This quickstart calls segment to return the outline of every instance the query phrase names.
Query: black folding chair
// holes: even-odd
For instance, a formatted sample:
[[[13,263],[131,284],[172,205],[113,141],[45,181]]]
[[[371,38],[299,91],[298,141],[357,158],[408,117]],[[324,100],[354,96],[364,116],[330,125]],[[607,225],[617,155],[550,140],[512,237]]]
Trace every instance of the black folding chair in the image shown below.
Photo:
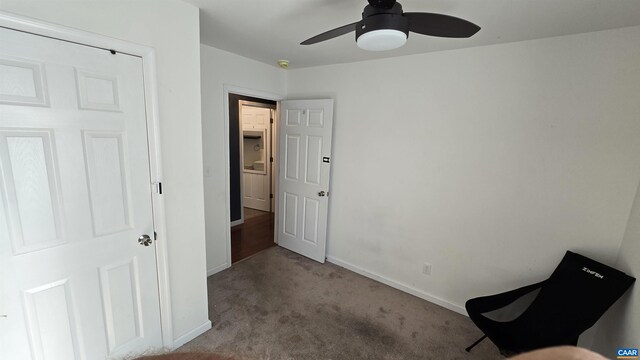
[[[475,298],[467,301],[465,307],[471,319],[485,335],[465,350],[469,351],[488,336],[499,349],[501,353],[506,356],[551,346],[566,345],[576,345],[580,334],[595,324],[608,308],[619,299],[636,279],[620,271],[576,253],[567,251],[561,262],[549,278],[544,281],[500,294]],[[536,290],[540,290],[525,310],[514,319],[505,321],[488,318],[488,314],[503,309]]]

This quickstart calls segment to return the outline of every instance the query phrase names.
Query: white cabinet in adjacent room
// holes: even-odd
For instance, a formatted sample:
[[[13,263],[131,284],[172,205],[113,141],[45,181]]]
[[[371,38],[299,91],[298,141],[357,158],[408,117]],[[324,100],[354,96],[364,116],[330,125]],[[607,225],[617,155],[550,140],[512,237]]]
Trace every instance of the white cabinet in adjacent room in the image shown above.
[[[262,107],[258,107],[247,105],[241,105],[241,122],[242,126],[241,137],[241,148],[242,174],[243,182],[242,186],[243,192],[243,206],[246,207],[264,211],[271,211],[271,182],[270,184],[271,170],[270,162],[271,154],[270,128],[271,122],[271,109]]]

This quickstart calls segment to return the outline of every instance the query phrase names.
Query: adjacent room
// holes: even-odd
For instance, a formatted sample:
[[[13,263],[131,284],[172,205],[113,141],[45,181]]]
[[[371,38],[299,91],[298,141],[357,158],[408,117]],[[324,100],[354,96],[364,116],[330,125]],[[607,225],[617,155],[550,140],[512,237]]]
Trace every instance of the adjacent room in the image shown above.
[[[4,0],[0,1],[0,357],[4,359],[421,359],[595,359],[637,356],[640,338],[640,289],[634,282],[640,271],[640,0],[562,0],[446,0],[274,1],[242,0]]]

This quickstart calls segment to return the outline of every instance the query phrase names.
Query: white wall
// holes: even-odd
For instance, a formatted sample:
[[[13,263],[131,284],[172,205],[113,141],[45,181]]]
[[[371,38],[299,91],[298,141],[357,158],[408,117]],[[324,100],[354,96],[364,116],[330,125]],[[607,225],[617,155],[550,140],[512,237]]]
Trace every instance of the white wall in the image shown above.
[[[619,348],[638,348],[638,342],[640,338],[640,215],[640,184],[639,186],[634,203],[616,265],[617,268],[637,279],[633,287],[608,311],[603,320],[594,339],[594,348],[602,354],[611,358],[615,357],[615,350]]]
[[[510,289],[548,277],[568,249],[610,264],[615,264],[640,176],[640,27],[372,61],[288,71],[288,99],[328,97],[336,99],[328,241],[328,259],[390,282],[462,313],[466,299]],[[422,262],[432,263],[432,276],[422,275]]]
[[[208,275],[231,266],[227,257],[230,238],[228,198],[229,189],[228,185],[229,171],[226,161],[228,154],[228,133],[223,90],[225,85],[237,89],[245,89],[251,92],[246,94],[242,91],[234,91],[246,95],[262,94],[273,99],[283,98],[286,92],[286,78],[284,70],[205,45],[201,45],[202,112],[202,125],[203,155],[205,174],[204,183],[207,249],[206,250]]]
[[[44,1],[24,0],[1,0],[0,9],[39,19],[153,47],[156,49],[158,80],[160,129],[162,145],[165,196],[173,320],[173,335],[177,345],[207,329],[208,321],[205,270],[205,256],[201,140],[199,57],[199,18],[198,9],[179,0],[91,1],[75,1],[53,0]]]

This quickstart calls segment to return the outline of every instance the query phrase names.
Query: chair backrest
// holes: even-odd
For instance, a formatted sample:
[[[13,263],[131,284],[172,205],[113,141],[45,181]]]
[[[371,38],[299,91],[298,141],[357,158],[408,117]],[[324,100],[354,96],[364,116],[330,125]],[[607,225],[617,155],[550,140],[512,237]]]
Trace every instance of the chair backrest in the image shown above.
[[[539,335],[550,340],[555,337],[577,336],[592,326],[604,313],[634,282],[634,278],[620,271],[576,253],[567,251],[564,257],[529,308],[522,315],[520,320],[532,323],[534,327],[533,331],[539,330]]]

